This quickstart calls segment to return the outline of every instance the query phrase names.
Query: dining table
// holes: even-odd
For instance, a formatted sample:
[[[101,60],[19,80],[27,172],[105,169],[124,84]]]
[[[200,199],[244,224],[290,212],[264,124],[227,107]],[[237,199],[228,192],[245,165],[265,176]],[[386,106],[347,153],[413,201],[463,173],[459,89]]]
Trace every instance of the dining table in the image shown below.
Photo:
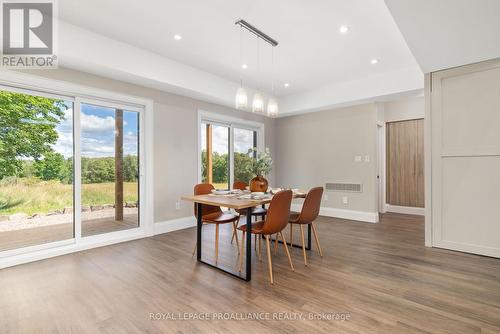
[[[260,206],[264,207],[272,201],[273,194],[269,194],[255,198],[250,198],[248,194],[244,195],[240,193],[219,195],[213,194],[181,196],[181,200],[193,202],[196,207],[197,217],[197,261],[206,265],[224,272],[234,277],[247,281],[251,281],[252,267],[252,260],[251,233],[246,233],[246,248],[245,274],[212,262],[209,260],[204,260],[202,256],[202,227],[203,223],[202,214],[202,209],[203,205],[215,206],[238,210],[246,210],[246,225],[247,231],[251,231],[252,217],[252,208]],[[307,242],[307,250],[311,250],[311,225],[308,223]],[[293,191],[293,199],[306,198],[306,192],[300,191]],[[291,239],[287,244],[293,247],[302,247],[299,245],[295,245]],[[281,243],[282,241],[275,240]]]

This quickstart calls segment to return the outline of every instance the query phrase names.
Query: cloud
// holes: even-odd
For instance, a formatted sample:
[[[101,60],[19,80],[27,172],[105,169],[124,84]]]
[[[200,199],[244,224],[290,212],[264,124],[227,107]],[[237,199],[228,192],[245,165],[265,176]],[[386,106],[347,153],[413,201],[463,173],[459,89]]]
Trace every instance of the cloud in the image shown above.
[[[82,132],[113,132],[115,129],[115,118],[110,116],[102,117],[95,115],[89,115],[81,112],[80,119]],[[126,126],[128,122],[124,121],[124,126]]]
[[[102,117],[80,113],[81,125],[81,150],[82,156],[89,157],[103,157],[114,156],[115,120],[112,116]],[[69,109],[65,111],[65,119],[58,125],[56,129],[59,135],[58,141],[53,147],[55,151],[62,154],[67,158],[73,156],[73,110]],[[128,131],[124,136],[124,155],[137,154],[137,147],[138,139],[137,134],[132,131]],[[124,127],[128,124],[124,121]]]

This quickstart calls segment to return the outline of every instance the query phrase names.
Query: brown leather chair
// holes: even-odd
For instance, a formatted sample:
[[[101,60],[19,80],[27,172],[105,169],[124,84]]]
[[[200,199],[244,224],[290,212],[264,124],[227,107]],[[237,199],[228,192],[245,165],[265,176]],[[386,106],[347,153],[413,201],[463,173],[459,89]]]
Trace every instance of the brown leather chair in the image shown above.
[[[231,223],[233,224],[233,236],[236,235],[236,242],[238,246],[238,239],[236,234],[237,222],[239,221],[239,217],[237,215],[227,212],[223,212],[219,206],[202,205],[202,223],[212,224],[216,224],[215,235],[215,262],[217,265],[218,259],[219,226],[220,224]],[[194,195],[201,195],[210,194],[214,188],[212,184],[197,184],[194,188]],[[194,208],[194,214],[197,218],[197,207],[195,203]],[[195,249],[194,254],[196,250],[196,244]]]
[[[308,193],[305,199],[300,213],[292,213],[289,220],[290,226],[290,242],[292,245],[293,229],[293,224],[300,224],[302,247],[305,265],[307,266],[307,261],[305,245],[304,234],[304,225],[311,224],[312,229],[315,240],[321,257],[323,256],[322,250],[319,241],[316,229],[314,223],[319,214],[321,202],[323,191],[323,187],[317,187],[311,189]]]
[[[267,209],[262,207],[255,207],[251,209],[253,210],[251,215],[255,217],[260,217],[263,219],[264,217],[267,213]],[[246,190],[247,185],[245,182],[241,181],[235,181],[233,184],[233,189],[244,190]],[[248,210],[244,209],[236,209],[235,211],[239,214],[240,218],[242,216],[246,216]],[[236,235],[237,234],[233,234],[231,242],[232,243]]]
[[[272,265],[270,245],[270,235],[277,234],[281,237],[285,251],[287,255],[292,271],[294,269],[285,238],[282,231],[286,226],[288,222],[290,214],[290,208],[293,195],[291,190],[285,190],[274,195],[269,207],[265,220],[259,221],[252,224],[251,231],[247,231],[247,227],[245,224],[237,228],[243,232],[243,238],[241,244],[242,250],[240,253],[240,259],[239,270],[241,273],[243,261],[243,252],[245,240],[245,233],[250,233],[260,236],[265,236],[270,280],[271,284],[274,284],[272,269]]]

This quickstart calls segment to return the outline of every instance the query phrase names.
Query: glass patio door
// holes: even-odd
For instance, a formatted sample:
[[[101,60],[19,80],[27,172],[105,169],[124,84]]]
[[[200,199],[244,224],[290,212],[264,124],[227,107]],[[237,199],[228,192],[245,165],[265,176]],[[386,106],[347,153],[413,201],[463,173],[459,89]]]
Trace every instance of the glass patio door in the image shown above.
[[[106,106],[88,103],[81,103],[80,110],[80,142],[81,158],[80,163],[81,197],[81,233],[83,237],[136,228],[140,226],[139,213],[140,207],[139,203],[140,184],[139,180],[140,170],[139,144],[140,130],[140,113],[120,107]]]
[[[152,127],[152,101],[103,91],[94,91],[78,86],[68,88],[48,81],[43,85],[47,87],[47,92],[41,90],[39,82],[34,83],[32,90],[24,78],[13,78],[14,83],[0,86],[0,268],[28,261],[52,256],[61,252],[70,252],[147,236],[153,234],[152,203],[146,199],[152,195],[152,178],[151,165],[145,162],[145,157],[153,155],[152,145],[145,135],[146,124]]]
[[[74,238],[73,193],[74,189],[73,166],[74,157],[73,148],[73,110],[74,104],[72,98],[7,87],[0,87],[0,254],[11,254],[22,248],[32,249],[44,244],[55,243]]]

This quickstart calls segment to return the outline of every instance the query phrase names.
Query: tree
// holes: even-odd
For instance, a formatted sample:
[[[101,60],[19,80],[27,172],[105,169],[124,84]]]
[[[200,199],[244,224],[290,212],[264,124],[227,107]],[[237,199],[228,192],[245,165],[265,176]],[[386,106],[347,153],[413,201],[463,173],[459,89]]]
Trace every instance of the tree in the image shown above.
[[[248,183],[252,178],[256,176],[251,170],[251,166],[253,166],[254,157],[249,154],[234,152],[234,171],[235,181],[242,181]]]
[[[53,151],[51,145],[55,144],[58,138],[56,127],[64,118],[64,114],[65,106],[63,101],[25,94],[0,91],[0,179],[9,176],[16,176],[22,174],[23,159],[30,158],[37,160]]]
[[[137,182],[138,178],[139,169],[138,166],[138,156],[130,155],[128,155],[124,157],[123,162],[123,167],[124,181],[127,182]]]
[[[44,159],[35,161],[34,165],[35,175],[45,181],[57,179],[62,181],[65,175],[65,160],[62,154],[51,152],[45,154]]]

